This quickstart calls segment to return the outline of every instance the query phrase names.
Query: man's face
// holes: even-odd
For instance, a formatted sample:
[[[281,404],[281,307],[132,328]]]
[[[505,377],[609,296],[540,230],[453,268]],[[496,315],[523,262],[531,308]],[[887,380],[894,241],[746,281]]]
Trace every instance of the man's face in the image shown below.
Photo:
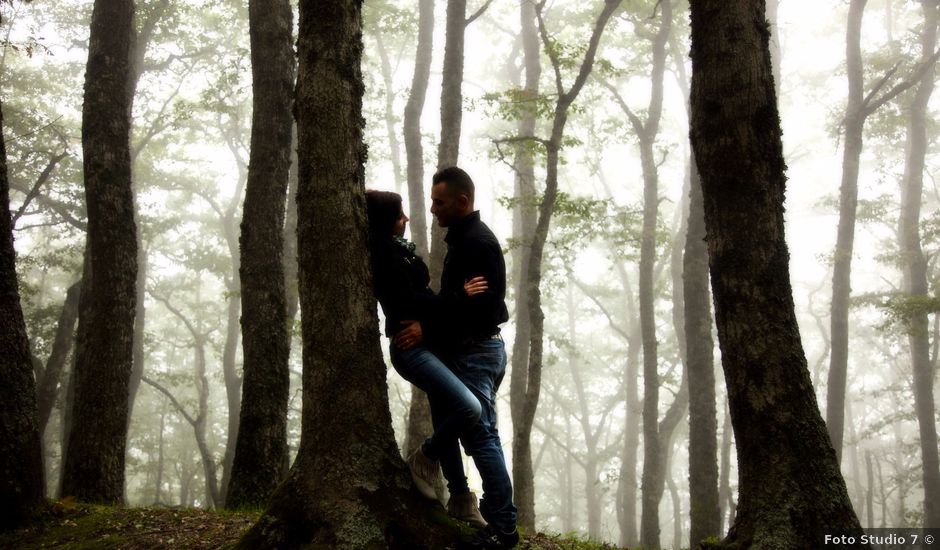
[[[430,211],[436,218],[439,226],[444,227],[448,227],[461,218],[463,211],[463,204],[467,200],[465,195],[455,195],[450,192],[446,182],[440,182],[432,186]]]

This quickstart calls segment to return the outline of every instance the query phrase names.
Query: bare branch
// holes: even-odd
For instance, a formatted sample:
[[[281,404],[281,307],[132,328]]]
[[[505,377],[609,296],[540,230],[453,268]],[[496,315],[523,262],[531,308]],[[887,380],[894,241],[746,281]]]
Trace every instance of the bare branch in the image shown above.
[[[195,427],[197,420],[190,415],[172,393],[162,385],[151,379],[145,376],[143,376],[141,380],[156,389],[168,398],[177,410],[187,421],[189,423]]]
[[[56,165],[63,159],[68,156],[68,152],[64,151],[61,153],[55,154],[50,158],[48,163],[39,176],[33,186],[26,195],[24,201],[18,210],[12,217],[11,226],[15,228],[17,220],[21,217],[30,203],[37,197],[42,186],[49,178]]]
[[[468,26],[481,16],[488,8],[492,4],[493,0],[487,0],[484,4],[465,21],[465,26]]]
[[[879,98],[870,102],[864,102],[861,111],[864,117],[873,113],[880,107],[893,99],[901,93],[912,87],[922,80],[927,73],[929,69],[933,67],[940,55],[940,49],[929,58],[922,63],[918,68],[909,78],[898,84]],[[869,96],[873,95],[870,92]],[[865,99],[870,100],[870,97]]]

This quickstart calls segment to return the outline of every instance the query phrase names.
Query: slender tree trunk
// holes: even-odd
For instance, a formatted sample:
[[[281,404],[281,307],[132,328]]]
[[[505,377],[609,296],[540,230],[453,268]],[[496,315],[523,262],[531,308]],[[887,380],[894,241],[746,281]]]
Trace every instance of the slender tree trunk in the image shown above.
[[[425,520],[430,505],[410,487],[407,471],[396,446],[389,411],[375,300],[372,294],[368,261],[364,187],[365,147],[363,141],[361,54],[362,48],[361,2],[357,0],[300,0],[299,67],[295,108],[299,140],[298,236],[300,296],[303,342],[303,408],[300,449],[287,477],[270,499],[267,511],[239,543],[240,548],[292,548],[313,546],[339,548],[422,548],[443,546],[442,536],[455,536],[450,529]]]
[[[425,203],[424,156],[421,138],[421,117],[425,104],[433,52],[434,8],[435,4],[434,0],[419,0],[419,25],[413,77],[409,97],[405,107],[403,122],[404,141],[407,165],[407,181],[410,210],[409,216],[411,221],[411,238],[416,245],[418,254],[428,258],[428,239]]]
[[[239,271],[240,261],[236,246],[235,251],[232,255],[233,271],[233,278],[227,281],[228,298],[226,321],[226,334],[223,349],[223,378],[225,386],[228,408],[226,440],[226,445],[223,457],[221,486],[223,503],[226,498],[238,437],[241,406],[241,393],[242,377],[238,372],[236,361],[240,332],[240,321],[239,317],[241,301],[238,295],[241,289]],[[226,220],[225,225],[233,225],[234,221]]]
[[[642,407],[640,403],[638,383],[640,366],[641,337],[638,318],[633,315],[630,322],[627,343],[627,363],[625,384],[626,418],[624,440],[618,489],[618,521],[620,529],[620,546],[635,547],[639,541],[637,526],[637,507],[638,497],[637,469]],[[618,270],[621,277],[623,290],[627,297],[627,311],[635,311],[633,304],[632,293],[623,264],[618,264]]]
[[[567,91],[563,89],[560,78],[556,81],[558,96],[554,110],[550,138],[544,142],[547,154],[546,165],[545,193],[539,208],[527,268],[526,290],[527,300],[525,304],[531,329],[529,340],[529,359],[524,400],[518,418],[518,422],[514,422],[513,455],[513,479],[517,493],[534,485],[531,450],[531,433],[540,394],[543,356],[544,319],[540,290],[543,254],[558,191],[558,169],[562,140],[570,106],[578,96],[593,67],[594,60],[604,28],[613,13],[620,4],[620,0],[608,0],[596,18],[588,46],[580,65],[576,79]],[[556,74],[560,74],[560,63],[555,53],[546,42],[549,38],[542,24],[540,9],[545,5],[540,3],[536,8],[543,44],[547,49]],[[534,509],[531,520],[534,525]]]
[[[531,253],[531,244],[537,219],[533,146],[528,142],[519,142],[514,151],[515,197],[518,202],[514,210],[514,228],[517,247],[513,254],[514,279],[516,286],[516,308],[515,335],[512,351],[512,368],[510,380],[510,410],[514,427],[521,420],[528,382],[529,344],[531,336],[531,325],[528,314],[528,265]],[[539,81],[541,70],[539,42],[534,1],[520,2],[521,35],[524,56],[525,80],[523,99],[530,102],[524,105],[517,129],[519,138],[531,138],[535,136],[536,116],[536,104],[539,92]],[[529,531],[535,530],[534,493],[534,481],[521,475],[524,464],[517,465],[516,456],[523,457],[522,452],[517,452],[515,436],[513,442],[513,471],[514,501],[518,510],[518,524]]]
[[[296,197],[298,185],[297,168],[297,138],[296,123],[292,121],[292,126],[290,152],[290,165],[288,179],[287,202],[283,235],[284,249],[284,278],[287,318],[288,327],[293,328],[299,306],[298,285],[297,273],[298,269],[297,262],[297,216]]]
[[[166,416],[166,409],[161,411],[160,420],[160,430],[158,440],[158,449],[157,470],[154,489],[154,505],[163,505],[163,487],[164,459],[164,443]]]
[[[420,121],[426,98],[433,50],[434,2],[430,0],[419,0],[419,23],[415,63],[411,90],[405,109],[403,128],[407,167],[407,180],[412,239],[415,243],[419,256],[428,257],[428,238],[425,205],[424,166],[424,156],[421,138]],[[425,393],[413,385],[404,448],[405,455],[413,454],[433,431],[429,402]],[[443,497],[444,485],[442,476],[438,475],[434,481],[439,495]]]
[[[733,526],[721,546],[791,549],[821,548],[824,530],[860,528],[839,469],[839,465],[817,406],[795,316],[784,232],[783,200],[785,187],[784,165],[763,1],[691,0],[693,82],[691,138],[702,181],[709,258],[717,324],[739,460],[740,503]]]
[[[875,488],[871,452],[867,450],[865,454],[866,468],[867,489],[866,493],[867,511],[867,523],[864,527],[871,528],[875,527],[874,516],[874,492]]]
[[[384,114],[388,141],[390,149],[390,158],[392,165],[392,177],[396,192],[400,192],[404,179],[401,164],[401,144],[398,137],[397,128],[397,117],[395,113],[394,98],[395,98],[394,81],[391,63],[380,30],[376,28],[374,36],[380,60],[381,73],[385,90],[385,110]]]
[[[934,88],[933,67],[917,87],[911,102],[907,133],[905,172],[901,192],[901,209],[898,232],[903,274],[902,290],[911,300],[928,300],[927,261],[921,247],[920,221],[927,142],[927,122],[928,104]],[[934,365],[930,362],[928,309],[921,307],[912,310],[908,320],[908,338],[912,363],[915,413],[918,419],[923,476],[924,498],[924,527],[940,529],[940,460],[938,454],[936,409],[933,392],[934,380]],[[922,61],[929,63],[937,44],[938,4],[935,0],[921,0],[925,18],[924,30],[921,34]]]
[[[19,298],[11,215],[9,205],[9,187],[4,139],[2,133],[2,112],[0,112],[0,381],[0,448],[0,531],[15,528],[25,523],[42,503],[44,492],[44,476],[39,424],[37,417],[36,391],[25,322]]]
[[[691,167],[690,204],[688,231],[683,262],[683,282],[685,301],[687,344],[687,364],[690,401],[689,408],[689,479],[690,501],[690,546],[694,546],[706,538],[718,536],[721,531],[721,511],[719,495],[719,483],[715,380],[713,359],[712,320],[708,281],[708,261],[701,184],[694,158]]]
[[[730,479],[732,438],[733,432],[731,424],[730,410],[727,406],[723,406],[724,418],[722,427],[722,431],[720,455],[719,493],[720,525],[719,533],[724,533],[724,522],[727,518],[730,527],[736,512],[735,501],[731,490]]]
[[[652,550],[660,548],[659,506],[665,487],[663,447],[658,428],[659,389],[658,358],[655,324],[655,304],[654,273],[659,198],[658,193],[658,170],[655,157],[654,146],[660,123],[663,99],[663,86],[666,58],[666,48],[672,25],[671,1],[661,2],[661,22],[652,41],[651,93],[646,120],[642,121],[623,105],[639,141],[644,184],[644,202],[639,271],[639,303],[643,353],[644,398],[643,403],[643,441],[644,455],[641,496],[642,500],[640,532],[640,542],[644,547]]]
[[[135,283],[135,296],[136,304],[133,337],[132,368],[128,391],[128,423],[130,424],[137,393],[143,376],[146,359],[144,345],[146,325],[146,314],[145,305],[147,276],[149,265],[147,250],[140,239],[138,239],[138,256],[137,261],[138,271]]]
[[[841,459],[843,436],[845,397],[848,362],[848,312],[851,292],[850,279],[857,205],[859,165],[863,139],[864,117],[861,111],[863,99],[863,69],[860,44],[862,17],[867,0],[851,0],[849,10],[846,39],[846,68],[848,79],[848,99],[844,121],[844,143],[839,218],[833,268],[832,297],[830,318],[831,336],[830,365],[827,388],[826,423],[837,458]]]
[[[239,430],[225,505],[231,508],[262,505],[285,476],[287,460],[287,412],[290,383],[288,364],[290,345],[285,286],[283,225],[290,163],[292,89],[294,81],[294,54],[292,44],[292,10],[289,1],[265,2],[250,0],[249,11],[253,84],[253,108],[248,181],[241,225],[240,271],[242,308],[243,378]]]
[[[462,89],[464,65],[464,49],[466,22],[466,0],[447,0],[444,54],[442,73],[441,107],[441,133],[438,150],[437,169],[458,165],[462,117]],[[432,288],[437,290],[442,272],[446,246],[443,240],[444,230],[437,224],[432,222],[429,267]]]
[[[61,376],[64,367],[72,348],[75,337],[75,326],[78,316],[78,306],[81,289],[81,280],[68,287],[63,305],[58,319],[56,333],[52,348],[41,378],[37,385],[38,423],[40,432],[44,432],[58,396]]]
[[[89,257],[91,277],[84,279],[82,295],[88,295],[87,308],[81,308],[79,315],[79,340],[73,377],[75,396],[72,421],[82,429],[70,431],[63,473],[63,492],[85,502],[120,503],[124,502],[124,468],[128,410],[128,395],[132,364],[137,264],[137,242],[134,215],[129,143],[132,87],[131,53],[134,34],[134,8],[132,0],[96,0],[92,14],[82,125],[85,191],[88,214],[87,250]]]

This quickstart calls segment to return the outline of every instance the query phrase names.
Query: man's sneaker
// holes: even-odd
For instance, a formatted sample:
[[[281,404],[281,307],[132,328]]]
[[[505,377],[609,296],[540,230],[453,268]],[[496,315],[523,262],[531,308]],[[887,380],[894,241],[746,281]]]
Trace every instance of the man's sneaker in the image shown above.
[[[476,528],[484,528],[487,524],[480,512],[476,495],[472,492],[466,492],[468,493],[452,494],[447,504],[447,509],[448,515],[457,520],[465,522]]]
[[[432,500],[437,500],[437,495],[434,488],[434,480],[437,476],[439,471],[439,466],[438,461],[429,459],[422,451],[420,447],[409,457],[407,462],[416,489],[425,497]]]
[[[518,530],[514,528],[511,532],[503,532],[491,525],[490,525],[476,531],[472,538],[467,539],[461,544],[460,548],[467,549],[493,550],[514,548],[519,541],[519,537]]]

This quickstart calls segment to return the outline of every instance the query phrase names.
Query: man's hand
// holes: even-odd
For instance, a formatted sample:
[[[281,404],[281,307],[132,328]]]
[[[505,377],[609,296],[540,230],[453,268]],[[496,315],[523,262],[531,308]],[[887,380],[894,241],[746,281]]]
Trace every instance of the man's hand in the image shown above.
[[[478,276],[468,280],[464,284],[464,288],[465,292],[468,296],[472,296],[483,293],[488,289],[488,285],[484,276]]]
[[[405,327],[393,337],[393,344],[397,347],[403,350],[408,350],[422,343],[423,339],[423,334],[420,322],[413,320],[405,320],[400,323]]]

